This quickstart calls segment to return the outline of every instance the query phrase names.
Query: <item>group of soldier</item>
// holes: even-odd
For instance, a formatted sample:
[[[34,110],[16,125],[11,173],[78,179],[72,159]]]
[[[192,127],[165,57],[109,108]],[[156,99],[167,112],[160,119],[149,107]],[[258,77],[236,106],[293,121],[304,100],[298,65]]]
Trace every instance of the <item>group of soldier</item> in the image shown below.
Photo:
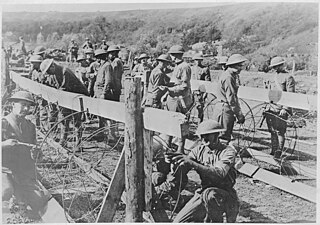
[[[131,69],[126,66],[128,58],[125,56],[119,57],[120,47],[115,45],[108,46],[104,40],[100,47],[95,49],[90,41],[86,40],[82,47],[83,51],[76,55],[76,61],[80,64],[75,73],[68,68],[58,64],[52,59],[45,59],[45,48],[37,47],[30,59],[32,66],[30,72],[31,79],[57,89],[112,101],[120,101],[121,91],[123,87],[123,80],[125,76],[140,76],[143,87],[143,107],[150,107],[188,114],[193,104],[197,104],[200,123],[196,132],[201,140],[201,144],[186,155],[184,149],[185,137],[179,139],[177,149],[173,151],[172,137],[164,135],[162,140],[167,148],[154,145],[154,151],[161,149],[162,157],[155,158],[155,167],[152,177],[155,194],[163,200],[169,197],[177,200],[180,192],[186,185],[188,180],[187,173],[193,168],[201,177],[201,187],[195,194],[184,206],[175,218],[174,222],[223,222],[223,216],[225,212],[227,222],[235,222],[239,211],[239,201],[234,187],[236,176],[235,167],[236,151],[232,144],[232,133],[235,122],[242,123],[246,121],[238,100],[239,75],[247,59],[239,54],[218,58],[222,71],[218,78],[217,94],[212,119],[203,121],[203,103],[206,95],[199,90],[195,96],[191,89],[191,79],[211,81],[210,71],[208,67],[202,65],[203,57],[197,53],[193,58],[194,62],[192,66],[185,60],[184,49],[178,45],[172,46],[167,53],[159,56],[153,66],[148,61],[149,57],[145,52],[136,58],[139,63]],[[286,121],[292,110],[286,107],[279,106],[265,112],[266,121],[271,134],[272,152],[276,159],[281,157],[284,141],[284,135],[286,131],[286,124],[280,121]],[[285,70],[285,60],[280,57],[276,57],[271,60],[271,66],[277,73],[273,81],[268,83],[268,88],[274,88],[294,92],[294,79]],[[40,104],[40,123],[45,123],[49,121],[50,126],[57,121],[58,111],[54,105],[42,99]],[[5,117],[2,121],[3,126],[2,145],[4,150],[19,146],[19,142],[12,141],[12,139],[34,144],[34,140],[21,139],[19,135],[8,136],[7,132],[11,124]],[[15,104],[25,104],[29,105],[34,102],[28,93],[18,94],[10,99]],[[109,121],[110,132],[107,134],[116,139],[118,135],[115,122],[100,118],[98,127],[105,127]],[[60,144],[66,141],[70,120],[62,122]],[[81,136],[81,117],[75,119],[78,142]],[[7,183],[16,185],[21,181],[7,173]],[[62,108],[59,113],[64,117],[74,112],[70,109]],[[74,47],[70,46],[70,51],[78,46],[72,41]],[[11,129],[11,133],[17,133],[15,129]],[[34,189],[33,193],[38,193],[38,189]]]

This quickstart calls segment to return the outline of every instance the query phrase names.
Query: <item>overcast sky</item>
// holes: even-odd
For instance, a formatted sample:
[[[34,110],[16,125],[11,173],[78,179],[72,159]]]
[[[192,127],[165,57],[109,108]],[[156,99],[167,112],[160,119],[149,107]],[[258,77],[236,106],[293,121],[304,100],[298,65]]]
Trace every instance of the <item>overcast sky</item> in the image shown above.
[[[7,12],[28,11],[35,12],[52,11],[75,12],[113,11],[133,10],[142,9],[156,9],[179,8],[189,8],[210,7],[219,5],[223,5],[233,3],[239,3],[244,2],[243,0],[153,0],[155,1],[147,0],[90,0],[45,0],[0,0],[2,11]],[[247,2],[266,2],[266,0],[244,0]],[[281,0],[281,2],[292,2],[292,0]],[[311,0],[303,2],[317,2],[317,0]],[[273,0],[273,2],[279,2],[279,0]],[[67,2],[69,4],[64,4]]]
[[[205,0],[199,1],[195,0],[191,1],[186,0],[182,1],[177,0],[173,1],[164,0],[150,1],[124,1],[111,1],[113,0],[105,1],[98,0],[92,1],[84,0],[70,1],[50,0],[45,2],[36,0],[25,2],[27,1],[15,0],[0,0],[2,3],[2,10],[5,12],[28,11],[56,11],[73,12],[80,11],[78,12],[111,11],[136,10],[139,9],[156,9],[179,8],[209,7],[225,4],[230,4],[230,2],[222,1],[212,1]],[[69,4],[64,4],[67,2]]]

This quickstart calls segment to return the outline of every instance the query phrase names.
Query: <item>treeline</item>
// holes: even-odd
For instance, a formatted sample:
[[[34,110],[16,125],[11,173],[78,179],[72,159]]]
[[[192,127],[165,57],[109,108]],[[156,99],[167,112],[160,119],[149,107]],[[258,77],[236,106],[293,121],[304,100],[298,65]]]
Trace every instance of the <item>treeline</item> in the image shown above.
[[[122,44],[137,52],[146,51],[152,53],[161,52],[175,44],[182,44],[186,49],[190,49],[193,44],[200,42],[222,41],[225,55],[237,52],[245,55],[259,66],[274,55],[282,55],[293,54],[306,64],[310,63],[317,53],[311,43],[317,43],[318,37],[318,4],[314,3],[247,3],[210,8],[188,9],[153,10],[142,10],[123,12],[102,12],[92,13],[90,18],[87,13],[60,13],[54,12],[50,18],[50,13],[37,14],[39,19],[32,18],[32,14],[27,15],[22,13],[15,18],[12,12],[7,19],[5,12],[3,16],[3,36],[12,41],[17,40],[18,36],[23,35],[27,41],[35,42],[41,26],[44,38],[48,45],[57,44],[62,47],[66,48],[70,38],[75,37],[81,44],[87,36],[94,42],[100,42],[104,37],[116,44]]]

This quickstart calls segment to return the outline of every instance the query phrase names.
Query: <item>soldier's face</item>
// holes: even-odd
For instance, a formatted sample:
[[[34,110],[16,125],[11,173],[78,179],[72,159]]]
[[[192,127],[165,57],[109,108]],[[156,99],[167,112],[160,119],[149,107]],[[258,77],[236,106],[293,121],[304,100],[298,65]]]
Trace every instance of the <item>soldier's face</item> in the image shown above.
[[[13,101],[12,108],[12,113],[18,116],[23,117],[24,117],[29,114],[31,105],[33,104],[29,102],[24,100],[18,100],[14,102]]]
[[[202,143],[206,145],[208,145],[215,146],[218,142],[219,133],[213,133],[209,134],[204,134],[200,136],[201,138]]]
[[[34,69],[39,69],[40,67],[41,62],[32,62],[32,65]]]

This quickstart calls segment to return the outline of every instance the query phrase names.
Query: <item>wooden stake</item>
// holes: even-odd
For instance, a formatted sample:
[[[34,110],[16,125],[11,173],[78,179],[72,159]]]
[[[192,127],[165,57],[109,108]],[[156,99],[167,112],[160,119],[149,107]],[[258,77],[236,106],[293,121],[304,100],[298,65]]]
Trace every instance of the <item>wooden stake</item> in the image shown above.
[[[142,215],[145,203],[144,196],[144,157],[143,134],[143,125],[141,103],[141,78],[135,78],[132,80],[127,79],[125,83],[125,171],[126,203],[126,222],[143,222],[143,217]]]

